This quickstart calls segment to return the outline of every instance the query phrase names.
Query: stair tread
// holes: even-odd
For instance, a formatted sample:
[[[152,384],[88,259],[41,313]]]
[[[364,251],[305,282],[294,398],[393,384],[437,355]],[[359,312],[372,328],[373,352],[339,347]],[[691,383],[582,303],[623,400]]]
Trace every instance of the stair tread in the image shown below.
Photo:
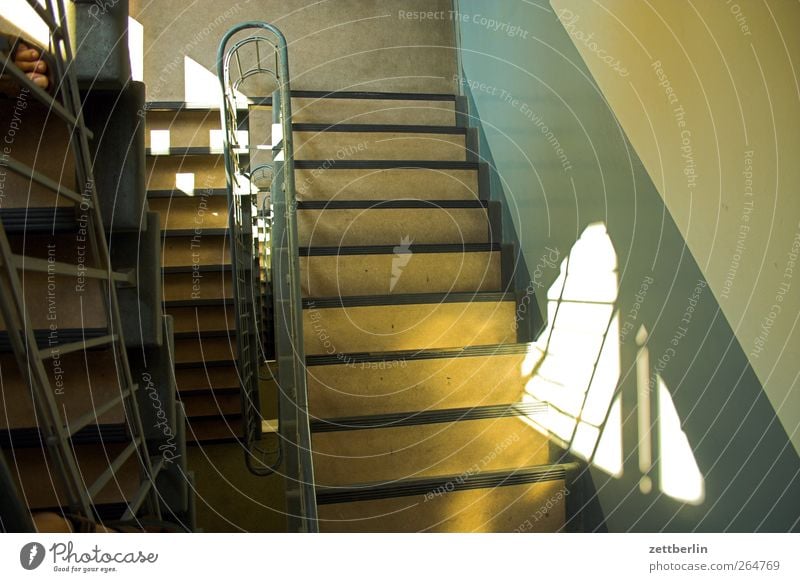
[[[357,245],[355,246],[313,246],[299,247],[299,255],[311,257],[318,256],[357,255],[387,254],[392,255],[396,253],[397,245]],[[468,243],[464,244],[412,244],[404,248],[404,252],[415,254],[482,252],[497,252],[501,251],[501,245],[494,243]]]
[[[317,486],[316,491],[317,501],[319,505],[398,497],[421,495],[435,490],[439,487],[446,486],[448,492],[472,489],[489,488],[566,479],[568,472],[577,469],[577,464],[568,463],[564,464],[548,464],[517,468],[518,469],[455,474],[432,477],[401,479],[391,482],[374,482],[328,487]]]
[[[547,404],[540,402],[519,402],[508,404],[416,411],[374,415],[368,415],[322,419],[314,419],[311,424],[312,432],[328,432],[408,426],[416,426],[424,424],[432,424],[537,414],[547,411]]]
[[[442,125],[385,124],[366,123],[362,124],[352,123],[338,123],[334,124],[318,123],[293,123],[294,132],[315,132],[319,133],[334,132],[347,133],[351,132],[374,133],[410,133],[466,135],[467,131],[465,127]]]
[[[500,292],[458,292],[454,293],[425,293],[386,295],[354,296],[343,297],[303,298],[303,307],[316,309],[325,308],[336,308],[370,306],[384,306],[418,304],[491,302],[514,301],[516,296],[512,293]]]

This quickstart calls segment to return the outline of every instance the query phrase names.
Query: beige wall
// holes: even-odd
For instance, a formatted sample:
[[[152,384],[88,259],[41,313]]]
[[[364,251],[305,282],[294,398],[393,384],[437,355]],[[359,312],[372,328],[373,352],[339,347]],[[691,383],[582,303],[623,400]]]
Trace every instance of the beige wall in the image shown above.
[[[800,247],[800,108],[800,38],[796,34],[800,21],[800,3],[781,0],[706,0],[702,1],[656,0],[648,2],[637,0],[551,0],[553,6],[633,144],[687,242],[796,449],[800,451],[800,393],[797,382],[800,353],[800,263],[792,264]]]
[[[448,10],[450,0],[370,0],[292,0],[194,0],[190,2],[176,2],[172,0],[131,0],[131,16],[144,26],[145,80],[148,86],[148,100],[182,100],[184,96],[184,54],[214,73],[217,46],[221,36],[233,25],[246,20],[266,20],[278,26],[287,37],[290,47],[293,88],[309,90],[364,90],[454,93],[455,56],[452,49],[453,25],[449,20],[432,20],[421,23],[401,16],[401,11]]]

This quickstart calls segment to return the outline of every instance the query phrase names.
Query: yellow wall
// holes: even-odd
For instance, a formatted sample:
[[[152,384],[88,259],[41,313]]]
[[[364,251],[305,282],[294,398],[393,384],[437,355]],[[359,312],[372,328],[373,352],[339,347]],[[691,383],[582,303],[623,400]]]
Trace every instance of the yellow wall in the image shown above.
[[[800,452],[800,390],[796,390],[800,357],[800,262],[793,264],[800,246],[800,37],[796,34],[800,21],[800,3],[784,0],[646,0],[551,0],[553,6],[633,144],[687,242],[796,449]]]

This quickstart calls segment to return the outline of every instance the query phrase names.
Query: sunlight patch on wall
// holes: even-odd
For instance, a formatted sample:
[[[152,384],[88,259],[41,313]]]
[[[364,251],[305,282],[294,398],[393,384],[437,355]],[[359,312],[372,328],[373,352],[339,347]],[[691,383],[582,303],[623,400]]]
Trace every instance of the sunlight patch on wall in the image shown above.
[[[548,326],[536,344],[538,355],[532,352],[523,364],[523,371],[534,374],[526,385],[526,392],[535,399],[550,404],[550,411],[543,421],[534,424],[559,444],[612,475],[621,476],[622,470],[621,404],[614,397],[620,373],[619,332],[619,317],[615,310],[617,295],[617,257],[604,224],[596,223],[587,227],[570,251],[568,259],[562,262],[560,275],[548,291]]]
[[[678,500],[697,505],[701,504],[705,498],[705,483],[686,435],[682,429],[680,420],[670,392],[661,378],[657,375],[658,385],[658,413],[659,423],[658,428],[659,444],[659,485],[662,492]]]
[[[133,18],[128,17],[128,42],[132,79],[141,82],[144,80],[144,34],[143,25]]]

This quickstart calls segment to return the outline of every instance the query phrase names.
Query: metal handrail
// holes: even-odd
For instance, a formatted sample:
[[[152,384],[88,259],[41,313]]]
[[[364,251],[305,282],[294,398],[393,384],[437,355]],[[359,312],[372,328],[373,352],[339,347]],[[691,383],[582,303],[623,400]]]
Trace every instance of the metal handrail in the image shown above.
[[[274,215],[271,260],[274,285],[276,352],[278,364],[278,381],[282,405],[278,436],[283,446],[286,481],[287,511],[290,531],[318,532],[317,511],[311,448],[303,335],[303,318],[300,281],[296,191],[295,187],[290,76],[286,38],[278,28],[266,22],[248,21],[236,25],[226,33],[219,44],[217,63],[223,102],[220,108],[223,126],[224,154],[229,198],[233,199],[244,166],[236,151],[236,92],[245,80],[263,73],[277,82],[277,89],[273,95],[273,122],[281,125],[281,142],[273,145],[274,178],[270,197]],[[256,65],[246,69],[242,67],[241,48],[254,47]],[[274,68],[265,67],[261,49],[265,45],[275,58]],[[228,44],[234,36],[249,30],[257,32],[237,42],[228,50]],[[234,61],[239,75],[233,80],[231,68]]]
[[[67,29],[64,0],[26,0],[49,29],[55,70],[51,72],[57,81],[52,95],[45,92],[8,60],[10,55],[0,54],[7,62],[5,69],[38,101],[70,126],[71,150],[75,158],[76,178],[83,194],[74,192],[10,157],[4,159],[2,165],[81,206],[88,214],[88,238],[100,267],[86,271],[91,277],[104,281],[107,286],[104,295],[108,333],[96,341],[84,339],[81,343],[58,345],[62,352],[107,344],[113,350],[119,387],[114,403],[123,402],[131,444],[126,451],[138,458],[140,486],[133,503],[129,503],[124,515],[137,513],[141,504],[147,502],[149,511],[160,519],[161,507],[155,484],[158,470],[151,461],[144,437],[144,432],[123,335],[121,318],[115,284],[123,276],[113,272],[93,172],[89,144],[92,134],[84,122],[81,99],[73,64],[73,53]],[[41,263],[34,259],[13,254],[3,224],[0,220],[0,268],[3,272],[0,282],[0,308],[20,372],[29,380],[38,424],[65,490],[64,494],[71,511],[90,519],[96,518],[94,494],[102,488],[102,480],[112,478],[121,466],[122,455],[111,461],[104,475],[93,483],[84,483],[70,437],[90,415],[71,423],[64,419],[54,399],[52,387],[43,362],[51,356],[48,350],[39,348],[24,296],[20,272],[41,270]],[[103,403],[98,406],[102,409],[109,403]]]

